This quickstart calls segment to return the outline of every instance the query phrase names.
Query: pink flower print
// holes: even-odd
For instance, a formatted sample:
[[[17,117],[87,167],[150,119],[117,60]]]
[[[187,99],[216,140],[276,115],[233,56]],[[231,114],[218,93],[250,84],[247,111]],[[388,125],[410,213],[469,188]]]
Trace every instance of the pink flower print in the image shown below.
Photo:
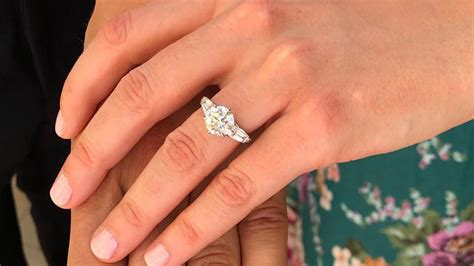
[[[428,207],[431,202],[431,199],[427,197],[423,198],[422,197],[422,202],[423,206]]]
[[[428,141],[424,141],[426,142],[419,143],[416,148],[418,153],[421,155],[425,154],[428,150],[430,147],[431,143]]]
[[[401,210],[397,208],[398,209],[394,209],[394,211],[392,215],[392,219],[394,220],[398,220],[401,216]]]
[[[427,198],[422,198],[420,202],[420,207],[425,208],[426,208],[430,205],[431,201],[431,199],[426,197]]]
[[[371,184],[367,182],[365,182],[358,190],[360,194],[365,194],[369,193],[371,188]]]
[[[323,186],[321,190],[320,204],[322,208],[329,211],[330,209],[331,211],[331,203],[333,198],[333,194],[332,193],[327,187],[328,186]]]
[[[311,177],[309,173],[307,173],[300,176],[298,184],[299,186],[298,192],[299,194],[299,198],[301,202],[306,202],[307,200],[307,196],[308,190],[309,180]]]
[[[421,169],[425,169],[427,166],[431,164],[432,160],[433,160],[437,157],[433,154],[431,153],[425,153],[427,154],[422,154],[422,157],[419,163],[419,168]]]
[[[430,165],[432,161],[438,157],[443,161],[448,161],[452,159],[456,162],[461,163],[467,160],[467,156],[459,151],[452,151],[453,144],[448,143],[444,143],[436,137],[435,137],[430,140],[421,143],[417,145],[417,151],[421,158],[419,164],[419,168],[423,170],[429,165]]]
[[[392,218],[395,207],[395,198],[391,196],[387,196],[389,197],[386,197],[384,201],[385,201],[385,205],[381,211],[381,214],[383,214],[383,217],[387,216]]]
[[[423,265],[443,266],[446,265],[470,265],[474,264],[474,222],[461,222],[453,231],[443,230],[429,236],[427,239],[428,246],[431,248],[432,252],[422,257]]]
[[[327,168],[327,179],[337,183],[338,182],[340,181],[340,173],[339,168],[337,164],[333,164]]]
[[[376,185],[373,189],[372,194],[373,192],[373,197],[375,200],[379,200],[381,195],[381,191],[379,187],[377,186]]]
[[[394,216],[394,209],[392,208],[387,208],[387,206],[384,210],[386,215],[387,216],[392,218],[393,220]]]
[[[445,143],[438,152],[438,155],[440,159],[444,161],[448,161],[450,159],[449,155],[450,150],[452,147],[452,145],[448,143]]]
[[[402,204],[402,206],[398,214],[398,218],[399,218],[403,221],[407,222],[411,220],[412,216],[412,211],[410,202],[406,201],[403,201]]]
[[[382,205],[381,198],[381,191],[379,187],[377,186],[375,186],[370,193],[369,196],[368,200],[370,204],[374,205],[377,209],[380,209]]]
[[[346,248],[342,248],[338,246],[334,246],[331,252],[334,258],[334,266],[349,266],[349,260],[351,256],[351,254],[350,250]]]
[[[419,198],[415,199],[415,205],[413,209],[414,212],[416,213],[420,213],[424,211],[429,206],[431,201],[430,198],[424,197],[426,198]]]
[[[430,266],[453,266],[457,265],[456,262],[456,258],[451,254],[443,252],[433,252],[423,256],[422,259],[423,265]]]
[[[457,201],[455,200],[452,201],[447,204],[449,204],[449,208],[453,210],[456,210],[457,208]]]
[[[411,209],[411,203],[408,201],[403,201],[402,204],[402,209],[404,210]]]
[[[287,206],[287,212],[288,222],[292,224],[296,223],[297,219],[298,219],[297,215],[293,209]]]
[[[416,217],[412,219],[412,223],[414,224],[416,228],[421,228],[423,225],[423,217],[419,216]]]
[[[351,261],[351,264],[349,265],[354,266],[362,266],[364,265],[361,260],[355,257],[352,257],[350,261]]]
[[[288,238],[287,245],[288,265],[291,266],[305,266],[304,259],[304,251],[302,239],[301,221],[297,213],[291,208],[287,208],[289,221],[288,228]]]
[[[370,216],[370,218],[371,222],[375,222],[374,223],[379,221],[380,220],[380,216],[379,213],[375,212],[372,212]]]
[[[382,209],[381,211],[380,209],[378,213],[381,221],[384,221],[389,214],[389,211],[385,209]]]
[[[385,204],[387,205],[394,206],[395,202],[395,198],[391,196],[389,196],[385,198]]]

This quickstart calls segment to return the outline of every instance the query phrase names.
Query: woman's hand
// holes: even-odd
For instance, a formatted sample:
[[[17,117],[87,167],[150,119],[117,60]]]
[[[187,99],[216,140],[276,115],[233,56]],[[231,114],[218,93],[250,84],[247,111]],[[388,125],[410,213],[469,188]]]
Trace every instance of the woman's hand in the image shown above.
[[[123,158],[135,143],[157,122],[172,114],[210,84],[216,84],[222,89],[212,98],[215,103],[231,107],[239,125],[249,133],[265,126],[263,134],[254,140],[247,149],[214,178],[201,195],[172,222],[150,246],[145,256],[149,264],[162,265],[166,257],[170,266],[183,263],[242,219],[253,209],[285,186],[294,177],[304,172],[335,162],[347,161],[395,150],[430,137],[473,118],[474,106],[472,1],[440,2],[397,1],[379,2],[260,1],[155,1],[146,6],[127,12],[104,27],[75,65],[65,84],[58,121],[58,134],[66,138],[74,137],[82,130],[52,190],[52,198],[60,207],[71,208],[83,202],[101,183],[107,171]],[[120,260],[130,252],[213,170],[239,145],[234,140],[209,135],[204,125],[202,111],[198,110],[170,134],[121,201],[95,233],[92,245],[108,251],[98,258],[108,262]]]
[[[90,238],[95,230],[119,202],[151,158],[161,145],[167,135],[188,117],[199,104],[199,99],[196,99],[168,118],[154,126],[124,158],[114,168],[109,171],[100,186],[89,199],[79,206],[72,209],[71,234],[68,261],[68,265],[109,265],[98,260],[93,254],[90,247]],[[274,265],[287,265],[287,259],[286,248],[287,226],[285,193],[281,191],[264,203],[255,209],[242,221],[190,259],[185,265],[194,266],[220,264],[231,265],[261,265],[267,263]],[[117,265],[145,265],[144,254],[149,243],[166,228],[181,211],[200,194],[210,180],[208,177],[166,217],[128,257],[114,264]],[[96,7],[87,28],[85,46],[87,46],[92,38],[106,21],[120,13],[133,7],[142,4],[143,1],[129,0],[114,0],[113,8],[107,8],[106,0],[96,1]],[[204,93],[213,95],[216,91],[211,88]]]

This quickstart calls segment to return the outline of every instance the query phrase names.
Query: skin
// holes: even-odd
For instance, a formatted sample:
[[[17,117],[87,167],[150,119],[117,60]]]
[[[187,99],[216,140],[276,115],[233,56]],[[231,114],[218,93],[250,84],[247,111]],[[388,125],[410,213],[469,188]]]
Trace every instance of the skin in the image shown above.
[[[161,122],[148,132],[123,160],[108,173],[104,181],[93,195],[85,202],[72,210],[71,231],[68,260],[68,265],[110,265],[97,259],[91,251],[89,243],[92,235],[95,230],[119,202],[146,164],[163,142],[166,135],[174,129],[193,110],[188,106],[169,118]],[[287,235],[286,198],[283,190],[255,209],[242,221],[190,259],[185,264],[189,266],[212,265],[264,265],[268,262],[272,265],[287,265],[286,241]],[[196,189],[173,210],[171,214],[158,225],[153,230],[143,242],[125,258],[112,265],[145,265],[144,254],[148,245],[172,222],[174,218],[200,194],[209,180],[205,182]]]
[[[76,207],[95,191],[109,169],[119,162],[155,123],[166,118],[199,94],[206,85],[217,84],[221,90],[211,99],[232,109],[240,126],[249,133],[264,128],[262,135],[255,136],[246,150],[215,176],[200,196],[177,217],[148,247],[145,258],[149,264],[164,265],[155,255],[158,248],[169,256],[168,265],[182,264],[248,215],[250,211],[280,190],[299,174],[337,162],[344,162],[393,151],[417,143],[474,118],[474,37],[473,22],[474,2],[470,1],[229,1],[167,1],[163,0],[126,12],[102,28],[73,68],[65,84],[58,121],[58,134],[65,138],[78,137],[52,191],[53,199],[61,208]],[[238,142],[208,134],[202,121],[203,113],[198,109],[170,134],[128,191],[95,232],[92,242],[107,231],[118,245],[103,261],[112,262],[122,259],[146,238],[155,226],[160,222],[207,176],[239,146]],[[57,197],[58,183],[70,193]]]
[[[93,254],[89,246],[89,241],[94,231],[120,201],[124,194],[130,187],[151,158],[163,143],[166,136],[189,116],[199,103],[199,97],[174,114],[153,127],[125,157],[121,162],[108,172],[104,180],[95,193],[85,202],[72,210],[71,234],[68,261],[68,265],[110,265],[97,259]],[[264,203],[255,209],[241,222],[186,262],[188,266],[211,265],[258,265],[264,263],[270,263],[274,265],[287,265],[286,248],[287,226],[285,193],[281,191]],[[177,206],[168,217],[155,227],[148,237],[132,252],[125,258],[112,265],[145,265],[144,254],[149,243],[164,230],[182,210],[198,197],[210,179],[208,178]],[[121,12],[141,4],[130,0],[122,0],[114,5],[115,9],[106,8],[103,2],[97,0],[95,9],[87,28],[85,44],[87,46],[101,25]],[[215,88],[207,88],[206,93],[211,95],[216,92]]]

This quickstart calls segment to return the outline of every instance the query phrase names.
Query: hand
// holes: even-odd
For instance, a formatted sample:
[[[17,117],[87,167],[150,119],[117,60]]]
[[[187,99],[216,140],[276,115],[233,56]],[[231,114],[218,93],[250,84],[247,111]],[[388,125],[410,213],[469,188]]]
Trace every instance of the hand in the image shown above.
[[[385,2],[381,3],[256,1],[155,1],[144,7],[128,12],[104,27],[75,65],[65,84],[58,123],[58,135],[71,138],[81,131],[52,191],[53,200],[64,209],[77,206],[95,190],[105,175],[155,123],[168,116],[195,96],[208,84],[216,84],[222,89],[213,98],[214,102],[231,107],[240,126],[250,133],[265,125],[269,126],[246,150],[214,178],[201,195],[170,224],[150,246],[145,256],[150,264],[160,264],[165,253],[171,265],[183,263],[246,216],[250,211],[282,188],[297,175],[331,163],[347,161],[395,150],[420,141],[471,119],[474,113],[473,48],[469,9],[473,10],[473,2]],[[136,247],[170,211],[239,145],[233,140],[209,135],[203,124],[202,111],[198,110],[171,133],[118,205],[98,228],[94,237],[111,234],[110,256],[99,257],[108,262],[120,260]],[[105,99],[104,103],[89,122],[99,103]]]
[[[68,265],[109,265],[98,260],[92,253],[89,245],[91,236],[94,231],[118,203],[149,160],[162,143],[166,135],[184,118],[190,113],[189,105],[173,116],[161,122],[148,132],[124,159],[110,171],[96,192],[84,203],[76,208],[72,209],[71,234],[68,261]],[[286,247],[287,227],[285,193],[282,191],[252,211],[249,216],[218,239],[187,261],[186,265],[192,266],[221,264],[226,265],[287,265]],[[195,190],[168,215],[127,258],[115,263],[115,265],[145,265],[144,254],[149,243],[167,227],[173,220],[204,188],[206,183],[203,183]]]
[[[180,110],[171,117],[159,123],[151,129],[119,164],[109,171],[103,182],[96,191],[86,202],[72,210],[71,234],[68,261],[68,265],[108,265],[97,260],[91,251],[89,244],[90,238],[93,232],[107,216],[107,215],[117,204],[142,170],[148,161],[163,142],[166,135],[184,120],[198,104],[198,99]],[[238,265],[257,265],[267,263],[274,265],[287,265],[286,249],[287,225],[285,195],[282,191],[257,208],[245,219],[188,261],[186,265],[211,265],[215,264]],[[207,182],[203,182],[200,186],[191,193],[167,218],[154,228],[151,234],[125,259],[114,264],[117,265],[144,265],[143,255],[147,246],[176,216],[179,212],[199,195]],[[115,10],[102,8],[101,1],[96,1],[96,8],[89,23],[86,33],[87,37],[85,43],[86,47],[106,18],[114,18],[114,12],[125,10],[136,4],[136,1],[127,0],[114,3]],[[207,93],[216,93],[211,90],[207,90]]]

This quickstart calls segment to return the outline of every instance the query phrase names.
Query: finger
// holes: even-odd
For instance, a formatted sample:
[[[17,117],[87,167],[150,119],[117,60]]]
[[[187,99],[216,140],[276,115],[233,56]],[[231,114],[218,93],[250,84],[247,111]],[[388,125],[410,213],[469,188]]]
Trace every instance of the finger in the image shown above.
[[[232,229],[206,247],[190,259],[186,264],[188,266],[215,265],[242,265],[241,260],[240,242],[237,227],[233,227]],[[202,192],[212,179],[211,178],[219,168],[218,168],[202,182],[199,185],[190,195],[190,203],[194,201]],[[159,235],[157,235],[152,239],[154,240]],[[226,164],[225,162],[218,167]],[[151,240],[147,246],[151,243]]]
[[[106,178],[94,195],[93,195],[83,204],[77,208],[71,211],[71,229],[68,253],[68,265],[76,266],[85,265],[109,265],[98,260],[91,251],[89,245],[90,237],[98,226],[106,217],[109,212],[115,207],[122,197],[123,194],[115,178]],[[126,261],[120,261],[114,265],[126,265]]]
[[[234,227],[231,229],[222,236],[211,243],[198,253],[194,256],[187,262],[187,266],[217,265],[242,265],[241,259],[239,237],[238,228]]]
[[[127,157],[119,163],[122,168],[122,178],[120,178],[123,189],[127,192],[140,173],[151,159],[155,153],[163,143],[166,136],[168,134],[186,119],[196,108],[199,104],[195,104],[200,99],[193,99],[191,104],[185,106],[168,118],[162,121],[153,127],[127,155]],[[157,225],[144,241],[140,243],[138,247],[128,256],[128,265],[146,265],[143,256],[149,243],[164,230],[189,203],[185,198],[161,223]],[[206,93],[215,93],[214,89],[206,89]],[[90,252],[91,250],[90,245],[88,245]],[[87,243],[90,244],[90,238]]]
[[[121,184],[116,181],[120,180],[116,178],[110,173],[95,193],[84,203],[71,211],[71,232],[68,259],[68,265],[74,266],[91,265],[101,265],[105,266],[110,265],[145,265],[144,256],[146,248],[176,217],[188,204],[186,200],[181,202],[151,233],[128,258],[113,264],[105,263],[97,259],[90,249],[90,239],[94,231],[117,204],[123,196],[122,187],[128,188],[126,184]],[[139,173],[134,170],[143,167],[134,162],[130,173]],[[152,136],[148,136],[148,139],[155,138]],[[143,148],[138,148],[143,152]]]
[[[185,115],[191,113],[187,108],[183,108],[173,116],[173,119],[166,119],[152,128],[130,152],[124,160],[110,171],[104,181],[93,195],[83,204],[72,210],[71,233],[68,261],[68,265],[108,265],[98,260],[91,251],[89,243],[92,235],[94,231],[123,197],[124,191],[128,190],[132,182],[146,166],[146,162],[150,160],[155,152],[163,142],[166,134],[176,127],[174,121],[184,121]],[[135,265],[139,262],[144,265],[143,254],[148,243],[166,227],[189,202],[184,201],[159,225],[155,228],[147,240],[143,242],[139,248],[140,254],[136,254],[128,258],[128,261],[121,261],[122,264]]]
[[[65,83],[60,102],[61,109],[58,115],[56,130],[59,136],[66,138],[75,137],[84,127],[95,112],[99,103],[107,97],[120,80],[124,76],[135,66],[141,64],[165,47],[202,25],[213,16],[214,6],[213,1],[200,2],[196,1],[154,1],[153,3],[137,8],[126,11],[109,22],[104,26],[80,57],[71,71]]]
[[[117,207],[108,217],[97,231],[97,237],[103,232],[107,232],[114,236],[118,244],[112,256],[108,258],[100,257],[106,261],[114,261],[120,259],[133,249],[164,216],[184,197],[195,187],[237,147],[238,143],[232,139],[213,136],[208,134],[204,124],[202,111],[198,110],[178,128],[168,136],[165,142]],[[241,127],[250,132],[258,128],[280,110],[283,103],[280,95],[262,97],[266,95],[273,95],[268,91],[274,88],[262,89],[257,83],[236,82],[225,88],[213,98],[216,103],[224,103],[233,110]],[[253,90],[245,86],[255,86],[260,89]]]
[[[288,115],[277,120],[263,133],[261,137],[214,179],[199,198],[180,214],[176,219],[152,244],[145,255],[145,261],[150,265],[175,265],[187,260],[208,244],[220,236],[248,215],[251,210],[262,203],[276,192],[280,190],[295,176],[305,169],[307,159],[302,157],[300,145],[299,133],[292,121],[298,121],[294,117],[290,119]]]
[[[65,163],[57,181],[51,192],[52,199],[59,207],[68,208],[76,206],[86,199],[95,189],[101,181],[107,170],[119,162],[152,125],[170,114],[190,100],[218,76],[222,78],[229,69],[233,60],[230,46],[224,44],[227,37],[224,33],[214,37],[213,26],[203,27],[164,49],[149,61],[131,71],[121,81],[77,139]]]
[[[136,266],[139,265],[146,265],[144,259],[144,255],[149,244],[167,227],[188,204],[188,200],[186,198],[159,224],[155,227],[151,233],[147,236],[145,240],[140,243],[138,247],[129,254],[128,259],[128,265]],[[91,250],[89,246],[89,252]]]
[[[241,247],[242,261],[242,265],[288,265],[287,251],[288,221],[286,211],[286,192],[282,190],[268,200],[251,211],[251,213],[238,225]]]
[[[98,35],[97,34],[106,23],[112,20],[121,14],[127,11],[132,9],[137,8],[151,2],[153,0],[127,0],[126,2],[122,1],[119,3],[112,5],[110,1],[96,1],[94,7],[92,14],[88,22],[86,30],[84,37],[84,49],[86,49],[94,38]]]

